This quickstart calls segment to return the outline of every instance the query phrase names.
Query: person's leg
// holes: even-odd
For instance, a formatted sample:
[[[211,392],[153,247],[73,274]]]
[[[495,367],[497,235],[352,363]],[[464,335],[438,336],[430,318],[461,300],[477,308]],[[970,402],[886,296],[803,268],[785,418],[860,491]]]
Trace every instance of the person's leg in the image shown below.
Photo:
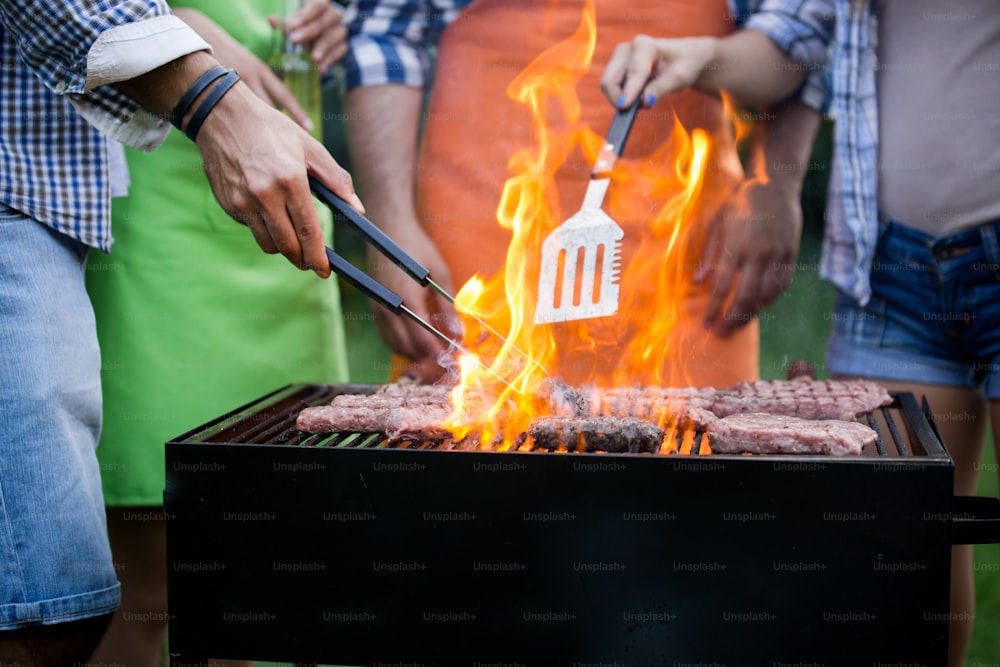
[[[943,441],[955,463],[954,495],[975,495],[981,458],[985,441],[986,406],[979,390],[888,381],[881,381],[888,389],[913,392],[917,397],[926,396]],[[976,608],[973,560],[973,549],[971,545],[955,545],[952,550],[949,640],[949,667],[963,667],[973,629]],[[995,416],[998,411],[996,407],[991,407]]]
[[[35,625],[0,633],[0,664],[28,667],[64,667],[68,665],[80,665],[90,656],[108,625],[112,615],[108,614],[81,620],[53,625]]]
[[[93,315],[82,281],[86,247],[10,209],[0,206],[0,349],[4,354],[0,367],[0,523],[0,631],[0,664],[63,665],[79,662],[99,642],[109,616],[120,600],[106,532],[98,464],[94,454],[101,425],[100,360]]]
[[[166,573],[166,534],[163,510],[159,507],[110,507],[106,509],[111,549],[122,587],[121,607],[116,611],[106,634],[93,656],[93,662],[98,665],[119,664],[135,667],[159,667],[164,651],[164,642],[168,623]]]

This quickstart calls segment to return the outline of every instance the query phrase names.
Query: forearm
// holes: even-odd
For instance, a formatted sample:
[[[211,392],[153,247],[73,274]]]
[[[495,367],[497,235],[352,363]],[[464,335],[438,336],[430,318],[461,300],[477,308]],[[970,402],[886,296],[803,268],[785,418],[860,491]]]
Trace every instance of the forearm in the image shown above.
[[[351,154],[355,184],[363,199],[368,202],[367,209],[372,220],[391,236],[399,231],[400,226],[410,226],[417,219],[415,207],[415,170],[419,117],[422,101],[422,89],[410,86],[390,84],[355,88],[348,93],[345,100],[346,122],[346,133]]]
[[[200,75],[220,63],[206,51],[199,51],[179,58],[142,75],[112,84],[115,88],[135,101],[149,112],[162,118],[169,116],[179,100]],[[197,107],[199,100],[206,95],[206,90],[191,106],[181,124],[182,129]]]
[[[785,100],[763,115],[752,152],[749,170],[759,182],[777,187],[799,196],[812,153],[813,143],[821,121],[821,116],[816,110],[796,100]]]
[[[716,93],[724,91],[740,103],[756,106],[767,106],[778,102],[788,97],[800,87],[806,74],[806,67],[786,55],[765,35],[754,30],[737,31],[723,38],[700,38],[710,40],[712,56],[697,78],[695,86],[703,90]]]

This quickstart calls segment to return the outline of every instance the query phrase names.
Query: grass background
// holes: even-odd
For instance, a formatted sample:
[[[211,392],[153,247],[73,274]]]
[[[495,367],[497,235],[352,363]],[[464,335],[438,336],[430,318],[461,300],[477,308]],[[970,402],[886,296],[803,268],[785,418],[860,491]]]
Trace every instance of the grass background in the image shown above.
[[[779,300],[764,312],[761,318],[761,376],[766,379],[784,378],[788,363],[797,359],[807,359],[823,375],[826,340],[829,334],[834,293],[832,286],[819,279],[818,270],[830,151],[830,126],[826,124],[817,140],[810,164],[816,166],[807,174],[802,197],[804,217],[803,237],[795,274],[791,286]],[[1000,545],[976,545],[974,553],[976,584],[978,598],[975,628],[966,667],[1000,667]],[[379,383],[386,381],[389,353],[376,332],[366,300],[350,286],[342,285],[342,290],[353,381]],[[994,449],[988,445],[982,465],[977,495],[998,497],[998,468]],[[327,145],[342,164],[349,165],[342,129],[336,124],[328,123],[325,129]],[[362,246],[350,231],[338,229],[337,250],[360,264],[363,257]],[[328,92],[325,109],[339,112],[339,98]],[[859,664],[864,663],[864,656],[859,656]]]

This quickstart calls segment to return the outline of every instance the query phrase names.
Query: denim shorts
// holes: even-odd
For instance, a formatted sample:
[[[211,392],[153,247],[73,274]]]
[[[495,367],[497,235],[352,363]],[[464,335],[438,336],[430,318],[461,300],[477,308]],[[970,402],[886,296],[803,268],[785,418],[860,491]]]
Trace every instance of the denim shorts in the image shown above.
[[[945,237],[933,237],[898,222],[882,222],[871,274],[872,298],[864,308],[843,293],[837,295],[826,369],[835,374],[967,388],[982,387],[986,400],[1000,400],[1000,228],[1000,223],[987,224]]]
[[[109,613],[119,604],[119,589],[109,547],[96,450],[101,420],[100,360],[93,314],[84,287],[85,246],[0,204],[0,494],[0,631],[28,625],[61,623]]]

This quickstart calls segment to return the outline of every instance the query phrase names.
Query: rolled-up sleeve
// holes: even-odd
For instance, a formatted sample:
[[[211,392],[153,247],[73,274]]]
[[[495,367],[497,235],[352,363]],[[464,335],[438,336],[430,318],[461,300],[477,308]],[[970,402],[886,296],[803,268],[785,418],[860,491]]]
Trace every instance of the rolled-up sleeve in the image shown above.
[[[149,150],[161,142],[169,130],[168,121],[142,111],[136,102],[107,85],[139,76],[190,53],[210,49],[209,45],[181,20],[172,15],[166,3],[159,0],[93,0],[50,2],[15,0],[0,0],[0,15],[6,31],[15,38],[19,58],[52,92],[66,95],[83,117],[108,136],[133,147]]]
[[[806,80],[795,97],[805,104],[817,110],[826,111],[830,105],[830,96],[826,73],[828,50],[832,39],[835,22],[835,9],[833,0],[775,0],[749,1],[731,0],[730,6],[740,28],[755,30],[767,36],[786,56],[795,61],[795,66],[807,71]]]
[[[468,1],[464,1],[362,0],[350,5],[345,18],[348,26],[350,49],[344,60],[345,84],[348,90],[361,86],[395,83],[423,88],[428,79],[429,51],[437,42],[443,29],[455,18]]]
[[[742,28],[755,30],[768,36],[782,52],[792,59],[802,64],[822,65],[826,59],[827,49],[832,37],[835,15],[832,0],[763,0],[757,9],[748,15]]]

